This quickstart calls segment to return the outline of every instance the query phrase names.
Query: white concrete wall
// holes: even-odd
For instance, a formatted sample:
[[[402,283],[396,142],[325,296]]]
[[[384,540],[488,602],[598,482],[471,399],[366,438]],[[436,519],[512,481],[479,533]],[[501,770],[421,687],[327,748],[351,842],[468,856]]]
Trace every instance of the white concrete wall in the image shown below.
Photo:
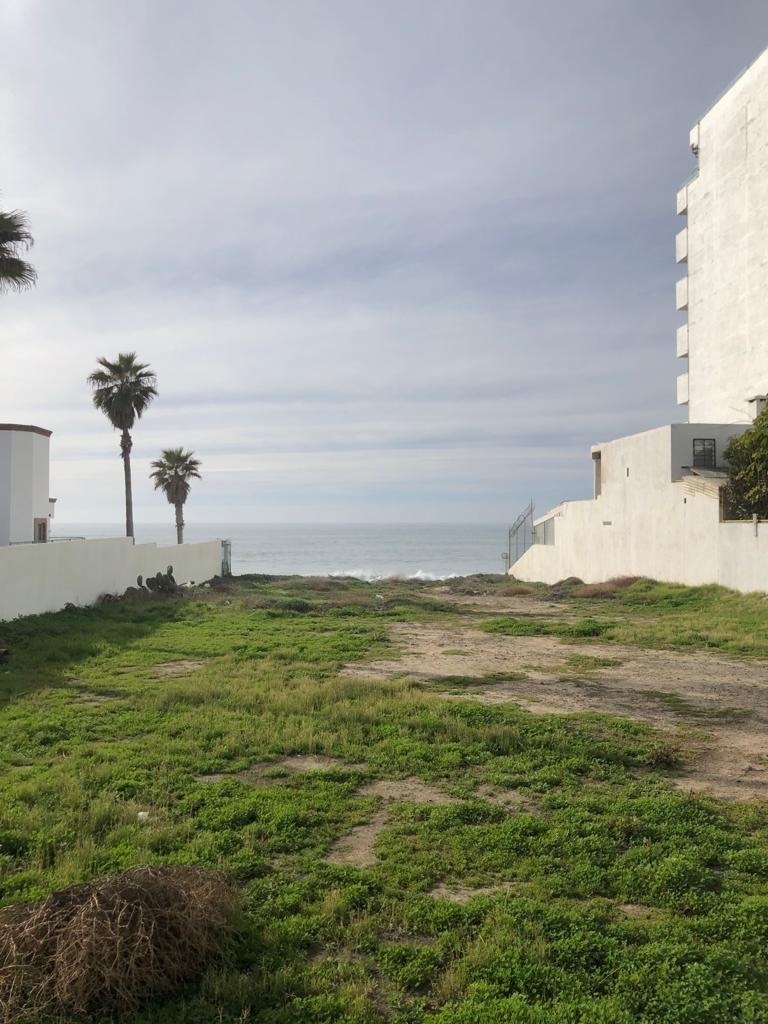
[[[752,417],[746,400],[768,390],[768,178],[768,54],[766,50],[702,118],[695,130],[698,146],[699,173],[686,187],[688,225],[687,246],[688,371],[688,394],[680,393],[679,402],[687,400],[691,422],[748,422]],[[680,288],[676,299],[680,309]]]
[[[691,584],[717,582],[719,577],[717,532],[720,525],[718,501],[708,496],[687,494],[683,483],[668,483],[654,494],[655,510],[640,500],[635,506],[630,500],[622,507],[610,506],[601,499],[566,503],[554,510],[554,545],[535,544],[510,568],[511,575],[523,580],[553,583],[570,576],[576,576],[591,584],[619,576],[645,576],[656,579]]]
[[[719,549],[719,570],[717,582],[724,586],[745,592],[758,591],[768,591],[768,522],[758,523],[756,529],[752,523],[734,522],[724,522],[719,525],[718,533]]]
[[[49,502],[50,494],[50,438],[33,433],[31,450],[32,462],[32,479],[31,494],[33,519],[48,519],[50,508]]]
[[[10,492],[11,511],[10,516],[10,544],[34,541],[34,502],[35,480],[33,433],[28,431],[20,432],[10,432],[11,442],[11,469]]]
[[[222,553],[221,541],[162,547],[152,544],[135,545],[127,538],[17,545],[0,548],[0,621],[23,615],[60,610],[65,604],[90,605],[103,594],[121,594],[130,586],[135,586],[139,573],[146,578],[172,565],[177,583],[203,582],[221,573]]]
[[[4,427],[0,430],[0,546],[34,541],[34,518],[47,519],[49,511],[49,437],[32,429],[8,429]]]
[[[0,431],[0,546],[10,544],[11,495],[11,477],[12,433],[5,431]]]
[[[716,489],[706,493],[686,484],[681,468],[692,464],[692,438],[713,437],[717,440],[718,464],[722,464],[722,450],[732,435],[746,428],[730,424],[676,424],[596,446],[601,454],[602,494],[594,500],[563,503],[536,521],[537,525],[550,518],[554,524],[554,544],[535,544],[509,570],[518,579],[551,583],[574,575],[588,582],[598,582],[618,576],[641,576],[693,585],[720,582],[737,590],[768,589],[768,524],[762,525],[756,539],[752,523],[721,523]]]
[[[692,585],[714,583],[745,593],[756,591],[768,592],[768,522],[759,523],[756,530],[752,522],[719,522],[718,500],[708,496],[684,494],[684,485],[677,483],[669,486],[669,498],[660,511],[665,518],[663,531],[653,530],[652,524],[635,521],[634,529],[648,528],[646,546],[627,542],[632,539],[625,528],[607,530],[596,516],[592,501],[567,503],[555,510],[555,545],[533,545],[509,571],[520,580],[554,583],[572,575],[590,584],[622,576],[643,576],[663,581]]]

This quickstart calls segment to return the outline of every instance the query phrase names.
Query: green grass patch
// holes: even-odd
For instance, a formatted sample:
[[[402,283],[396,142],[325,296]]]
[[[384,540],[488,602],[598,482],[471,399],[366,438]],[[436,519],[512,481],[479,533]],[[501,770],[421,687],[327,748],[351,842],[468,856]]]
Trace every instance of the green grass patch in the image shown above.
[[[566,665],[573,670],[586,672],[604,668],[617,667],[623,663],[619,660],[614,658],[577,654],[566,657]]]
[[[603,637],[611,632],[614,623],[587,618],[574,622],[551,621],[534,618],[501,617],[481,623],[481,627],[485,632],[511,636],[555,636],[568,640],[576,640]]]
[[[239,885],[246,911],[235,960],[175,999],[141,1012],[142,1024],[342,1022],[346,1024],[510,1024],[757,1024],[768,1019],[768,810],[762,804],[729,805],[677,793],[668,780],[683,755],[672,742],[645,726],[603,715],[535,716],[514,707],[453,700],[403,679],[369,680],[340,676],[342,665],[390,654],[387,623],[427,618],[455,622],[455,607],[440,612],[440,596],[421,586],[251,578],[181,601],[151,600],[26,619],[0,626],[0,640],[12,653],[0,669],[0,902],[12,903],[37,897],[73,883],[144,863],[194,864],[222,869]],[[415,776],[455,798],[446,805],[395,802],[376,843],[377,863],[365,869],[331,865],[324,859],[336,839],[369,820],[381,801],[358,790],[365,781]],[[319,753],[339,760],[327,770],[285,771],[281,757]],[[480,788],[521,791],[527,802],[513,811],[477,796]],[[186,676],[156,678],[153,667],[178,660],[202,663]],[[466,887],[471,898],[461,904],[430,895],[435,886]],[[626,903],[652,907],[648,917],[628,918],[619,908]],[[275,770],[243,779],[236,774],[271,760]],[[116,700],[85,702],[82,694],[116,695]],[[216,783],[197,780],[210,772],[232,775]]]
[[[617,590],[609,605],[613,624],[606,638],[617,642],[650,647],[663,647],[687,650],[717,650],[736,656],[768,657],[768,597],[764,594],[741,594],[715,585],[688,587],[642,579],[624,589]],[[593,603],[587,600],[573,601],[574,607],[586,610]]]

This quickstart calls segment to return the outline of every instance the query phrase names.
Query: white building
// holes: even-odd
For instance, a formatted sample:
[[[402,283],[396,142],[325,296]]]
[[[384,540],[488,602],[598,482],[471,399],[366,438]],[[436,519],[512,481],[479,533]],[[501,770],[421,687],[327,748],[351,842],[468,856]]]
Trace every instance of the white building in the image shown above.
[[[687,225],[676,236],[676,259],[686,273],[677,283],[677,309],[687,311],[687,322],[677,330],[677,355],[688,360],[687,372],[678,377],[678,402],[688,405],[689,422],[745,423],[755,418],[750,400],[768,391],[768,49],[749,67],[690,131],[690,146],[698,158],[698,171],[677,195],[677,212],[687,218]]]
[[[139,575],[146,579],[172,567],[178,583],[202,582],[228,570],[228,542],[216,541],[160,547],[155,544],[135,544],[131,538],[93,540],[62,538],[60,543],[47,543],[54,499],[49,499],[49,441],[51,431],[32,425],[0,424],[0,622],[21,615],[59,610],[69,603],[80,605],[91,604],[104,594],[122,594],[129,586],[135,586]]]
[[[33,425],[0,424],[0,545],[4,545],[47,541],[49,536],[49,518],[52,514],[52,502],[49,496],[49,442],[51,431]]]
[[[533,544],[509,569],[519,579],[552,582],[574,575],[592,583],[625,574],[693,584],[715,582],[743,591],[768,590],[768,523],[723,522],[720,492],[728,470],[722,453],[731,438],[743,432],[765,406],[768,389],[768,49],[751,65],[691,130],[690,142],[699,164],[697,173],[677,194],[677,211],[688,220],[676,238],[676,260],[687,272],[676,285],[676,306],[688,316],[677,332],[677,354],[689,364],[677,381],[678,403],[687,406],[688,423],[674,424],[592,447],[594,486],[592,500],[564,502],[533,522]]]

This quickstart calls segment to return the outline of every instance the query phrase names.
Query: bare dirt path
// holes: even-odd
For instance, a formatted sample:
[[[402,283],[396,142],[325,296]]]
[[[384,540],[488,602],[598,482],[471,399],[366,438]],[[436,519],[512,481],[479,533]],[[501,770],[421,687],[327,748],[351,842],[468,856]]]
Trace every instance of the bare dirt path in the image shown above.
[[[729,799],[768,798],[768,662],[739,661],[706,652],[692,654],[600,643],[567,644],[554,637],[510,637],[486,633],[470,625],[409,624],[394,624],[391,635],[401,656],[345,669],[347,675],[369,678],[385,678],[398,675],[438,683],[443,678],[448,699],[473,700],[489,704],[512,702],[535,714],[597,712],[638,720],[678,735],[687,730],[687,746],[695,750],[690,766],[674,780],[685,791],[703,792]],[[521,599],[519,610],[508,600],[504,602],[505,611],[545,611],[551,616],[554,609],[548,603]],[[592,659],[610,660],[610,664],[599,666]]]

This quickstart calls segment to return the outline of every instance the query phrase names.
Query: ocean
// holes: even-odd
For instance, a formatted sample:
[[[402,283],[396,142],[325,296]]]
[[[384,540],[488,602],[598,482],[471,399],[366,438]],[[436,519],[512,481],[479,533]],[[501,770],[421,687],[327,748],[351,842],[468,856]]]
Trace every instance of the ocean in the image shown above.
[[[500,573],[504,571],[502,552],[506,550],[507,525],[466,524],[368,525],[190,524],[185,529],[185,541],[200,541],[218,538],[231,540],[234,574],[251,573],[352,576],[366,580],[394,577],[433,579],[476,573]],[[52,536],[112,537],[124,535],[124,527],[118,524],[70,524],[53,521]],[[136,542],[175,543],[175,530],[171,522],[164,524],[136,524]]]

